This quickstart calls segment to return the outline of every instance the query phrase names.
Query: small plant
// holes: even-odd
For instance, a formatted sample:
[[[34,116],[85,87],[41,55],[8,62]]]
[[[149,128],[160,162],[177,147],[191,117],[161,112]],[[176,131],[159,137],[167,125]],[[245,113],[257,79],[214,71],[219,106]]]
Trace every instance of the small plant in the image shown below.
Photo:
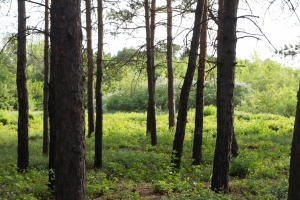
[[[216,108],[216,107],[211,105],[209,106],[205,106],[204,108],[203,115],[205,116],[216,115],[216,111],[217,113]]]
[[[251,155],[247,155],[244,151],[242,151],[237,158],[236,158],[231,162],[230,171],[230,175],[233,176],[241,177],[245,178],[248,175],[253,171],[255,170],[255,165],[256,165],[255,161],[256,157],[255,154]]]
[[[0,121],[3,125],[7,125],[9,123],[9,119],[5,117],[1,116],[0,117]]]

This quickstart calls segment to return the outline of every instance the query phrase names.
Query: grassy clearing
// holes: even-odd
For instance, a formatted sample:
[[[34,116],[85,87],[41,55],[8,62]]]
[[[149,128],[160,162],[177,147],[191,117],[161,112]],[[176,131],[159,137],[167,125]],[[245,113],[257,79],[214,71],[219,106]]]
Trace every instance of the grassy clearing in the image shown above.
[[[285,199],[287,195],[290,146],[292,135],[294,119],[274,115],[262,114],[255,115],[242,112],[236,112],[235,123],[235,131],[240,150],[239,156],[232,161],[230,176],[230,195],[216,194],[209,190],[216,133],[216,109],[208,106],[205,110],[205,117],[203,147],[203,164],[199,166],[191,166],[194,114],[194,109],[189,112],[184,148],[182,169],[176,174],[172,173],[169,166],[174,130],[168,130],[167,115],[162,113],[157,116],[158,144],[155,148],[150,145],[150,138],[145,135],[146,113],[117,113],[104,115],[104,136],[103,140],[104,166],[102,170],[93,171],[94,146],[93,148],[94,138],[86,138],[87,151],[86,155],[87,173],[87,199]],[[28,173],[16,173],[17,143],[17,114],[5,111],[0,111],[0,199],[39,199],[49,196],[47,189],[48,172],[47,168],[48,158],[42,155],[42,113],[37,113],[30,114],[29,142],[30,148],[30,168]]]

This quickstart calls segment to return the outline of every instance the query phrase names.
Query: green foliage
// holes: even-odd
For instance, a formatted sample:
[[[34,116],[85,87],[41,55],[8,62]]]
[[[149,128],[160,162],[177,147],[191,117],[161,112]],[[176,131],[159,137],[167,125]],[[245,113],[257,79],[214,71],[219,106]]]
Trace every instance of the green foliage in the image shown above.
[[[250,171],[255,169],[257,164],[256,163],[257,156],[254,154],[247,154],[242,151],[243,152],[239,152],[239,154],[237,158],[233,159],[232,163],[231,161],[230,171],[230,175],[234,177],[235,176],[241,177],[245,177],[251,173],[252,172]]]
[[[251,86],[251,90],[241,100],[241,104],[236,108],[239,110],[255,113],[267,113],[283,115],[289,117],[295,115],[296,105],[296,93],[298,89],[299,71],[293,69],[280,66],[279,64],[271,60],[260,60],[257,56],[250,62],[249,60],[239,61],[244,67],[238,67],[236,70],[236,81],[244,82]]]
[[[205,106],[204,109],[203,114],[204,116],[208,116],[213,115],[211,116],[216,116],[217,110],[215,106],[209,105],[211,106]]]
[[[17,97],[16,76],[16,66],[17,66],[15,53],[17,45],[16,46],[16,41],[12,41],[4,50],[4,51],[0,56],[0,93],[0,109],[12,110],[16,110],[18,107]],[[28,80],[27,83],[29,106],[31,110],[42,110],[43,94],[43,42],[38,42],[36,43],[31,43],[27,45],[28,47],[27,64],[28,66],[26,70]]]
[[[209,189],[212,172],[212,167],[216,127],[216,108],[208,105],[205,109],[203,141],[203,163],[199,166],[192,166],[191,156],[193,139],[194,109],[189,110],[182,162],[182,169],[174,174],[170,166],[170,159],[175,129],[169,130],[167,124],[168,118],[166,114],[157,115],[158,145],[154,147],[150,145],[150,137],[145,135],[146,113],[123,113],[105,114],[103,120],[103,170],[93,170],[94,154],[94,138],[86,138],[87,192],[87,199],[147,199],[151,197],[163,199],[283,199],[287,197],[287,182],[289,167],[289,157],[294,119],[276,115],[266,114],[254,114],[237,111],[235,119],[235,131],[240,150],[239,156],[232,160],[230,170],[230,195],[216,194]],[[50,195],[47,189],[48,175],[48,158],[42,155],[42,126],[43,116],[41,112],[31,112],[29,125],[30,166],[27,173],[18,173],[15,166],[17,154],[16,150],[17,146],[17,112],[5,111],[0,111],[0,119],[7,119],[7,124],[0,123],[0,184],[0,199],[47,199]]]

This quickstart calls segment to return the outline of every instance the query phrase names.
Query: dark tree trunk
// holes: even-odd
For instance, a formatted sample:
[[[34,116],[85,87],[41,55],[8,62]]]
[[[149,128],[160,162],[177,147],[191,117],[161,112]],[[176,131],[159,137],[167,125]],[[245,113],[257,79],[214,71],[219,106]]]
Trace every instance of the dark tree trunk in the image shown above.
[[[152,63],[153,79],[154,95],[155,93],[156,76],[155,71],[155,33],[156,23],[155,25],[156,19],[156,0],[152,0],[151,3],[151,7],[150,11],[151,17],[150,16],[151,22],[150,26],[151,42],[151,52],[152,60],[151,58]],[[154,97],[155,99],[155,94]]]
[[[203,115],[204,107],[204,92],[205,70],[206,61],[207,47],[207,26],[208,28],[207,13],[208,9],[207,0],[204,0],[203,15],[202,17],[203,21],[201,25],[200,46],[199,66],[198,69],[197,87],[196,96],[196,101],[195,122],[194,138],[193,149],[193,160],[194,158],[193,164],[196,165],[200,165],[202,158],[202,148],[203,126],[203,119],[204,119]]]
[[[290,164],[289,184],[288,193],[288,199],[291,200],[298,200],[300,196],[300,192],[299,188],[300,182],[300,159],[299,161],[300,153],[300,86],[297,97],[298,99],[294,127],[294,131],[293,135],[291,151]]]
[[[219,40],[221,40],[221,50],[219,55],[221,56],[217,67],[217,135],[214,159],[212,180],[211,185],[211,189],[217,192],[229,193],[229,188],[228,184],[229,180],[229,172],[233,131],[234,109],[234,81],[235,77],[236,55],[236,32],[237,16],[238,0],[224,0],[224,10],[221,16],[223,20],[222,32],[223,34]]]
[[[196,63],[198,55],[199,43],[200,37],[200,33],[202,18],[202,13],[204,2],[204,0],[198,0],[197,5],[195,12],[195,20],[194,24],[193,33],[189,55],[188,66],[184,80],[180,95],[179,107],[178,112],[177,125],[173,145],[173,151],[172,155],[171,162],[175,168],[180,168],[182,152],[186,126],[187,119],[188,103],[189,95],[196,67]]]
[[[18,98],[19,109],[18,118],[18,155],[17,166],[19,171],[23,171],[27,169],[29,164],[29,160],[28,137],[28,97],[26,81],[26,14],[25,1],[18,0],[18,36],[17,65],[17,74],[16,79]]]
[[[222,40],[221,38],[223,37],[222,31],[223,21],[222,17],[218,17],[218,29],[217,38],[218,42],[217,53],[217,66],[219,66],[220,65],[222,61],[221,60]],[[234,130],[233,128],[232,132],[233,136],[232,138],[231,153],[232,157],[237,157],[238,155],[238,146],[235,135]],[[223,11],[224,7],[224,0],[219,0],[218,4],[219,4],[218,12],[218,16],[222,16]]]
[[[49,167],[48,165],[49,170],[48,177],[49,175],[48,185],[49,189],[50,189],[52,194],[56,193],[55,192],[55,172],[56,144],[56,134],[54,124],[54,120],[56,113],[55,115],[54,108],[55,110],[54,103],[55,105],[54,92],[53,90],[50,86],[49,91],[49,98],[48,107],[49,111],[50,131],[49,150]],[[50,77],[50,81],[52,81],[51,79]]]
[[[93,76],[94,71],[93,58],[92,39],[92,29],[91,10],[91,1],[89,0],[85,0],[86,2],[86,25],[87,43],[87,47],[88,67],[88,137],[92,137],[91,136],[94,131],[94,122],[95,124],[94,115],[94,74]]]
[[[60,200],[60,199],[67,200],[85,199],[85,156],[84,113],[84,97],[83,77],[82,54],[81,50],[82,43],[81,20],[80,0],[75,0],[71,1],[65,0],[52,0],[51,5],[51,65],[50,84],[51,112],[50,117],[52,117],[50,122],[53,133],[56,137],[55,144],[56,157],[55,158],[55,199]]]
[[[232,134],[232,139],[231,154],[233,158],[236,158],[237,157],[239,153],[238,151],[238,149],[239,151],[238,146],[235,133],[234,130],[234,129],[233,127]]]
[[[149,8],[149,4],[148,0],[145,0],[145,14],[146,30],[146,34],[147,54],[147,66],[148,86],[148,98],[147,119],[147,127],[146,134],[150,133],[151,135],[151,145],[156,145],[157,143],[156,121],[155,110],[155,72],[152,59],[153,59],[153,54],[151,45],[151,32],[150,25]],[[154,34],[153,30],[152,34]]]
[[[176,117],[175,102],[174,83],[174,77],[173,58],[173,50],[172,43],[173,45],[172,26],[172,0],[167,0],[167,58],[168,78],[168,100],[169,120],[169,128],[175,127],[176,125]]]
[[[103,57],[102,59],[103,53],[103,4],[102,0],[98,0],[98,44],[97,65],[97,71],[96,92],[96,121],[95,142],[95,154],[94,167],[97,168],[102,168],[102,146],[103,126],[103,118],[102,97],[102,77],[103,75],[102,71]]]
[[[43,153],[44,155],[48,155],[49,148],[48,147],[49,140],[48,137],[49,133],[48,129],[49,119],[48,107],[49,91],[49,85],[48,87],[49,81],[49,33],[49,11],[48,7],[49,3],[49,0],[45,0],[45,6],[46,4],[45,11],[45,32],[44,39],[45,37],[44,52],[44,87],[43,112]]]

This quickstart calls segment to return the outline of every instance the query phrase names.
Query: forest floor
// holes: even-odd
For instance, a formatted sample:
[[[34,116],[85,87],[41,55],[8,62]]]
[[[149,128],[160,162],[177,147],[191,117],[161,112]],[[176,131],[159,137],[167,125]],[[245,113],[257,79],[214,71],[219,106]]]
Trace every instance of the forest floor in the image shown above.
[[[253,114],[235,111],[235,131],[239,148],[239,156],[232,160],[230,170],[230,195],[216,194],[210,190],[213,157],[216,135],[216,112],[206,107],[204,122],[202,165],[193,167],[191,156],[192,152],[194,119],[194,110],[189,111],[183,153],[181,170],[174,174],[170,167],[170,161],[175,130],[168,130],[168,118],[166,114],[157,115],[158,146],[150,146],[150,139],[146,134],[146,113],[117,113],[104,115],[103,158],[103,168],[99,170],[93,170],[94,152],[94,137],[86,138],[86,191],[87,199],[258,199],[286,199],[287,195],[288,181],[289,159],[294,119],[275,115],[263,114]],[[0,199],[46,199],[51,195],[47,189],[48,173],[48,157],[42,154],[42,112],[30,113],[29,137],[30,155],[30,166],[27,173],[18,173],[16,169],[17,153],[17,116],[15,112],[0,111]]]

